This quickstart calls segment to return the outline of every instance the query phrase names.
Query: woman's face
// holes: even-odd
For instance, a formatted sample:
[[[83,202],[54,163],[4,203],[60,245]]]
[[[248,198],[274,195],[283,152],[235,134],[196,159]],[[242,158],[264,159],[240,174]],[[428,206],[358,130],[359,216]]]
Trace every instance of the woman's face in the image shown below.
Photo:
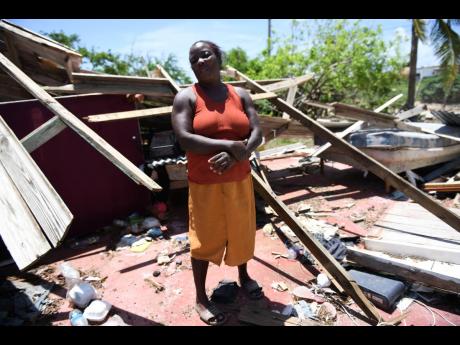
[[[216,78],[216,76],[220,76],[220,66],[219,61],[212,49],[207,43],[199,42],[190,48],[189,56],[189,60],[191,64],[192,69],[198,81],[205,81],[212,80]]]

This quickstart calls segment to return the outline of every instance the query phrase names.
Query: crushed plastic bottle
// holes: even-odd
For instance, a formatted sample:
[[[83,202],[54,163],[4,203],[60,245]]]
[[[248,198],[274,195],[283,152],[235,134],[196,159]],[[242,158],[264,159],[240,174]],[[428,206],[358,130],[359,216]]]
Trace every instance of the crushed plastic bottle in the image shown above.
[[[72,326],[89,326],[88,320],[84,317],[82,312],[80,310],[76,309],[69,313],[69,316],[70,322]]]
[[[81,282],[74,285],[68,292],[67,296],[77,307],[81,308],[85,308],[89,303],[93,299],[97,298],[97,292],[92,285],[86,282]]]
[[[330,286],[331,284],[331,282],[326,274],[322,273],[320,273],[317,277],[317,282],[318,286],[322,288],[326,288]]]
[[[67,262],[63,262],[59,267],[62,276],[64,276],[65,280],[65,285],[67,289],[71,289],[74,285],[79,283],[81,280],[79,271],[73,267]]]

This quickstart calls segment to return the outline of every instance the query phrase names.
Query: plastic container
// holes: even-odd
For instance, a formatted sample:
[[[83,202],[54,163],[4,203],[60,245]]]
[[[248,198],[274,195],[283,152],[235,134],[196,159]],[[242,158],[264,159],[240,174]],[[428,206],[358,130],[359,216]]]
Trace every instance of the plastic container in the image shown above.
[[[111,317],[104,323],[100,326],[130,326],[124,322],[124,320],[118,315],[116,314]]]
[[[79,282],[72,287],[69,291],[67,295],[70,300],[79,308],[85,308],[89,303],[93,299],[97,298],[97,292],[92,285],[86,282]]]
[[[84,310],[83,315],[87,320],[95,322],[101,322],[105,320],[110,310],[112,305],[109,303],[105,301],[99,300],[93,300],[90,305]]]
[[[331,281],[329,279],[326,274],[320,273],[317,277],[317,283],[319,287],[324,288],[329,287],[331,285]]]
[[[69,316],[70,322],[72,326],[89,326],[89,324],[87,320],[83,315],[83,314],[80,310],[76,309],[69,313]]]
[[[63,262],[59,267],[62,276],[64,276],[65,280],[65,285],[67,289],[71,289],[74,285],[80,282],[81,282],[80,274],[78,270],[71,266],[68,262]]]

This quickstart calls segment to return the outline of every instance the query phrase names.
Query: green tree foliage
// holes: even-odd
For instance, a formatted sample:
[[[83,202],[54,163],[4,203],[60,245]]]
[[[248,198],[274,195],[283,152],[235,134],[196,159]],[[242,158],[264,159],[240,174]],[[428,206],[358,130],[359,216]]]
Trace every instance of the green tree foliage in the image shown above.
[[[304,95],[296,100],[298,106],[303,98],[326,103],[337,101],[353,104],[371,109],[376,107],[395,95],[395,86],[402,78],[400,72],[405,64],[399,50],[400,40],[396,39],[386,44],[382,37],[382,32],[380,28],[375,30],[362,26],[359,21],[335,20],[311,21],[302,22],[293,21],[291,35],[283,39],[275,35],[272,53],[269,57],[266,50],[254,59],[248,59],[238,48],[228,51],[228,65],[235,65],[239,64],[242,72],[255,79],[282,78],[312,73],[316,75],[315,81],[306,83],[298,92]],[[244,58],[241,62],[236,59],[240,56]]]
[[[433,77],[425,78],[422,80],[419,91],[419,95],[422,102],[433,103],[460,103],[460,77],[457,77],[452,86],[449,96],[445,99],[445,91],[444,86],[445,81],[443,75],[439,75]]]
[[[416,70],[417,60],[418,40],[427,43],[427,27],[431,25],[431,29],[429,33],[430,43],[433,46],[435,55],[439,58],[440,62],[444,96],[444,103],[448,102],[449,97],[453,89],[458,73],[460,65],[460,35],[454,30],[453,25],[460,25],[460,19],[434,19],[427,21],[423,19],[412,19],[412,42],[410,62],[410,73],[408,87],[408,97],[407,108],[413,107],[415,99]]]
[[[80,44],[80,39],[78,35],[74,34],[67,35],[62,31],[49,33],[41,32],[52,39],[77,51],[83,56],[85,62],[90,64],[92,70],[104,73],[118,75],[147,76],[149,70],[154,70],[157,64],[161,64],[170,75],[175,80],[179,83],[191,83],[191,79],[178,65],[178,61],[174,54],[169,54],[166,58],[162,58],[136,55],[131,53],[124,56],[118,53],[114,53],[110,50],[106,51],[100,51],[93,48],[89,49]]]

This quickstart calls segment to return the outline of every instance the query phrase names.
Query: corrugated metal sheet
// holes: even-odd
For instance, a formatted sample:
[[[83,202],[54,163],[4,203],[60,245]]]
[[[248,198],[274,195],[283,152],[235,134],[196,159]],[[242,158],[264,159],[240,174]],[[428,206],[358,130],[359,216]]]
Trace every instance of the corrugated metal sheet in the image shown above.
[[[460,126],[460,114],[454,113],[455,112],[441,111],[431,111],[431,113],[443,123],[454,126]]]
[[[153,169],[157,167],[162,166],[168,164],[178,164],[178,165],[187,163],[187,159],[185,155],[180,155],[182,156],[163,158],[154,160],[148,163],[147,166]]]

